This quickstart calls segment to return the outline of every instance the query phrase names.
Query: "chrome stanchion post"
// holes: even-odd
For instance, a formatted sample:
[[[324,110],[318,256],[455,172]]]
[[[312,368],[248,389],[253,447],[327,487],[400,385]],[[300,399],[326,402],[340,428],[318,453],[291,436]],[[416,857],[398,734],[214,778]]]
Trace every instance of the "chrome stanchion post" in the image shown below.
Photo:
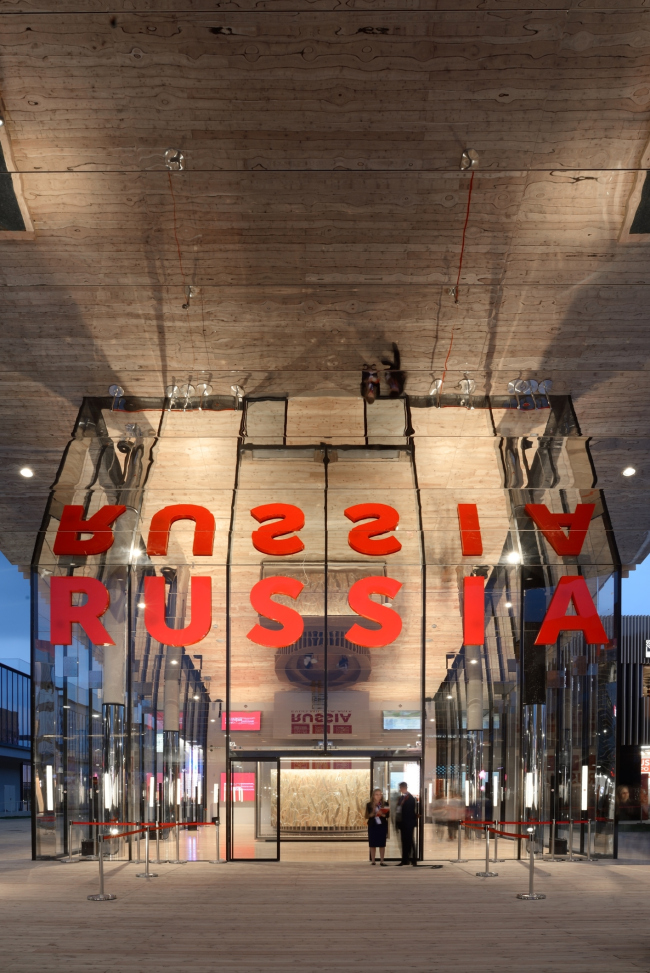
[[[535,828],[530,826],[527,830],[529,837],[529,853],[530,857],[529,872],[529,889],[528,893],[518,893],[517,898],[525,900],[538,900],[545,899],[547,895],[540,893],[535,893],[534,888],[534,840]]]
[[[571,817],[569,825],[569,860],[573,862],[573,820]]]
[[[555,861],[555,835],[556,823],[554,819],[551,822],[550,850],[551,861]]]
[[[592,861],[591,854],[591,819],[588,819],[587,824],[587,856],[586,861]]]
[[[177,819],[175,827],[175,838],[176,856],[176,860],[167,862],[170,864],[174,864],[178,865],[187,863],[187,860],[180,860],[180,850],[179,846],[180,836],[180,821]]]
[[[225,864],[227,861],[220,858],[220,821],[218,816],[215,821],[216,845],[216,859],[211,862],[213,864]]]
[[[114,894],[104,892],[104,871],[103,867],[104,861],[103,849],[104,845],[104,835],[98,835],[99,849],[99,882],[100,890],[98,895],[91,895],[87,896],[87,899],[93,901],[101,901],[114,900],[118,897]]]
[[[498,826],[499,822],[495,821],[494,823],[495,827],[494,848],[494,852],[493,863],[501,863],[505,861],[498,858]]]
[[[158,793],[156,807],[156,864],[161,864],[160,853],[160,798]]]
[[[485,822],[485,834],[486,838],[485,847],[485,871],[475,873],[477,877],[497,877],[498,873],[490,871],[489,866],[489,823]]]
[[[150,824],[145,822],[145,873],[136,873],[136,877],[149,878],[158,877],[157,873],[150,872],[149,868],[150,860],[149,852],[150,846]]]
[[[71,863],[76,863],[76,861],[72,856],[72,824],[70,821],[68,828],[68,857],[60,860],[61,862],[66,864]]]
[[[450,863],[465,863],[467,860],[461,858],[461,830],[463,826],[459,820],[458,825],[458,841],[457,860],[450,860]]]

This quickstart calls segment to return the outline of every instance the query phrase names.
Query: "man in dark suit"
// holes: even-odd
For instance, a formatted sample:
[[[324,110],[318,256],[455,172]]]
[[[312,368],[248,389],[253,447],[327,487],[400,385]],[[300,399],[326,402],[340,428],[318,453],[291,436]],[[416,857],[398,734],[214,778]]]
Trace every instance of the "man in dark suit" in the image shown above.
[[[400,865],[417,865],[417,856],[414,839],[414,835],[417,824],[417,807],[415,798],[408,790],[406,781],[399,784],[400,795],[398,799],[398,809],[397,814],[400,830],[402,850],[402,859]]]

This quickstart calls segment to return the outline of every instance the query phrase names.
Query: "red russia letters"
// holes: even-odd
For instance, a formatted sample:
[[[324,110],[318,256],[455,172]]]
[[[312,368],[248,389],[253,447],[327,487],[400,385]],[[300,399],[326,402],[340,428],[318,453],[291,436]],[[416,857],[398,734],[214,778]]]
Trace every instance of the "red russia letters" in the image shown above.
[[[110,645],[114,643],[100,620],[110,605],[109,591],[98,579],[76,576],[51,578],[51,641],[56,644],[71,644],[73,623],[79,624],[92,643]],[[196,644],[206,637],[212,625],[211,577],[192,577],[190,585],[191,617],[185,629],[174,629],[167,624],[165,578],[148,576],[144,578],[145,628],[160,643],[178,647]],[[582,631],[588,644],[608,642],[586,582],[582,576],[560,577],[535,644],[554,644],[562,631]],[[402,619],[394,607],[374,601],[372,594],[394,599],[403,583],[389,577],[374,575],[356,580],[348,594],[348,602],[355,614],[379,624],[380,628],[369,629],[354,623],[345,635],[354,644],[370,648],[389,645],[401,635]],[[305,584],[287,576],[275,576],[258,581],[250,592],[250,603],[258,615],[280,625],[280,629],[255,624],[246,637],[257,644],[276,649],[296,643],[304,631],[303,618],[295,608],[272,601],[275,594],[297,599]],[[88,556],[107,552],[115,541],[112,526],[127,509],[122,505],[105,505],[85,521],[83,506],[65,505],[53,547],[55,555]],[[348,533],[348,544],[356,553],[370,557],[386,557],[401,551],[402,545],[393,533],[400,522],[396,508],[383,503],[362,503],[346,508],[343,514],[355,525]],[[261,553],[280,557],[301,553],[306,547],[297,535],[306,524],[302,509],[287,503],[270,503],[252,508],[251,515],[261,526],[251,533],[253,546]],[[212,556],[216,522],[211,512],[201,505],[173,504],[153,515],[147,541],[147,554],[166,557],[172,525],[181,520],[194,521],[193,556]],[[527,504],[524,509],[559,556],[579,556],[584,544],[595,504],[578,504],[573,514],[554,514],[544,504]],[[474,574],[463,578],[463,642],[469,646],[485,642],[484,576]],[[457,507],[462,556],[475,558],[484,554],[477,505],[461,502]],[[73,604],[73,595],[86,596],[85,604]],[[566,614],[571,604],[576,614]]]

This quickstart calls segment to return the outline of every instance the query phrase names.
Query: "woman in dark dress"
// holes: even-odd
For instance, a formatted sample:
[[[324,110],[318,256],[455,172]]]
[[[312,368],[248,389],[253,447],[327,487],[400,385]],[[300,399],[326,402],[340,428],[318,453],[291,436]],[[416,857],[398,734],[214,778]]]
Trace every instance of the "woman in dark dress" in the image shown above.
[[[368,826],[368,838],[371,864],[375,866],[376,848],[380,849],[380,865],[386,867],[384,860],[388,827],[389,808],[387,802],[384,801],[381,789],[375,789],[371,799],[367,804],[365,815]]]

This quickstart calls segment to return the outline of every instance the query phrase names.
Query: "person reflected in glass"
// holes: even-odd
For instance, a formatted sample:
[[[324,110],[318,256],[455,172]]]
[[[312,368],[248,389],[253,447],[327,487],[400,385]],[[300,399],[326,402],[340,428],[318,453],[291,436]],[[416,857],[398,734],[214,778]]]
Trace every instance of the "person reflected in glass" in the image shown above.
[[[366,806],[365,817],[367,822],[370,859],[372,865],[376,865],[376,850],[380,850],[380,866],[386,867],[384,861],[388,828],[389,806],[384,800],[382,790],[375,789],[370,800]]]
[[[629,787],[625,785],[620,785],[617,791],[617,815],[619,821],[629,821],[638,820],[640,816],[638,806],[633,802],[631,792]]]
[[[418,813],[416,799],[408,790],[408,782],[400,782],[399,787],[400,794],[398,800],[397,812],[398,826],[400,831],[402,850],[402,859],[399,865],[410,865],[417,866],[417,859],[415,845],[415,829],[417,825]]]

